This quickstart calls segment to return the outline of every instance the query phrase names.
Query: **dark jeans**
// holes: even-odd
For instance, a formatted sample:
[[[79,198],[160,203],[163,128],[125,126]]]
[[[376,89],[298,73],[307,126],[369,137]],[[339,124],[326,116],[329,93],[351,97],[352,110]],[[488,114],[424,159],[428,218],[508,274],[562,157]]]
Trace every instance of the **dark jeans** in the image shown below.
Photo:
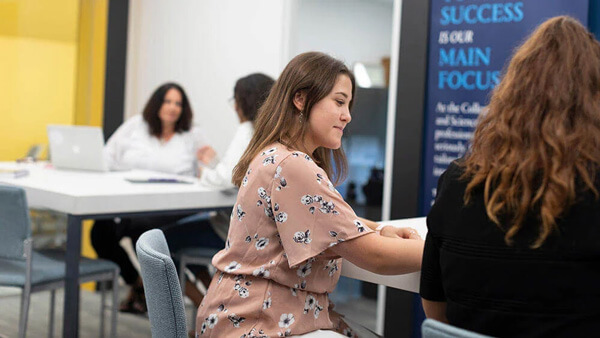
[[[134,248],[140,236],[147,231],[156,228],[161,228],[177,221],[185,216],[177,215],[173,216],[161,216],[119,219],[96,220],[91,231],[91,239],[92,245],[99,257],[113,261],[120,267],[120,273],[127,284],[132,285],[138,279],[139,275],[128,256],[126,252],[119,244],[120,240],[124,237],[130,237]]]
[[[174,253],[181,249],[189,247],[212,247],[220,249],[224,247],[224,241],[215,234],[206,216],[202,214],[194,214],[187,217],[185,215],[144,217],[128,219],[116,219],[96,220],[91,231],[91,239],[92,245],[99,257],[113,261],[120,267],[120,274],[128,285],[134,284],[139,275],[125,251],[119,244],[120,240],[124,237],[129,237],[134,247],[142,233],[158,227],[164,231],[170,250]]]

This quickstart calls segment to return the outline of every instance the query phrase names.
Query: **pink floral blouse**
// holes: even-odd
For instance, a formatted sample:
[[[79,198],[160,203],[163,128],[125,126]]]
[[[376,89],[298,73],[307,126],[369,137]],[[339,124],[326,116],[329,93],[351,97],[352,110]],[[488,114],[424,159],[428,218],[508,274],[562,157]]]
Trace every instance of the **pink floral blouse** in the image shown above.
[[[373,231],[360,222],[354,212],[337,191],[324,171],[306,154],[290,150],[278,142],[259,153],[251,163],[241,185],[233,211],[225,248],[215,255],[212,262],[218,270],[198,311],[195,334],[200,337],[280,337],[302,334],[320,329],[344,331],[342,325],[329,310],[328,293],[333,291],[339,279],[342,259],[326,250],[341,242],[367,234]]]

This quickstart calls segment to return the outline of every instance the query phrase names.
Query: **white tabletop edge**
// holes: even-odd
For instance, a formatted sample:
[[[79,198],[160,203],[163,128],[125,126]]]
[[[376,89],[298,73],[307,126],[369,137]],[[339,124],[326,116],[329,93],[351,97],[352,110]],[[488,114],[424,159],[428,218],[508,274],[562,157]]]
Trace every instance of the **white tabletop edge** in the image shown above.
[[[235,203],[237,192],[233,189],[216,189],[200,185],[195,178],[138,170],[108,173],[67,171],[44,168],[39,165],[31,165],[24,167],[31,172],[28,176],[17,178],[0,177],[0,184],[12,185],[21,187],[25,190],[29,206],[33,208],[48,209],[73,215],[113,214],[181,210],[196,210],[232,207]],[[168,177],[177,178],[193,182],[192,184],[162,183],[131,183],[125,180],[129,177]],[[6,166],[8,162],[3,162],[2,165]]]

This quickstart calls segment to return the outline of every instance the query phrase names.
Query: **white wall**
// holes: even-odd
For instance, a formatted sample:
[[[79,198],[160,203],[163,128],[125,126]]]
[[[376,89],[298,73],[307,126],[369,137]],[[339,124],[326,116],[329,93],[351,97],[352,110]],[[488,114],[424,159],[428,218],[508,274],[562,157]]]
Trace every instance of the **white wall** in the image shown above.
[[[358,61],[372,63],[380,63],[382,57],[390,55],[392,24],[393,0],[295,0],[292,15],[292,25],[290,29],[289,51],[291,56],[308,51],[320,51],[328,53],[344,61],[348,66],[352,67],[353,63]]]
[[[287,50],[289,2],[277,0],[192,0],[142,1],[135,0],[130,2],[129,30],[125,110],[126,117],[140,113],[151,94],[160,84],[169,81],[179,82],[184,88],[190,99],[194,113],[194,122],[203,128],[210,142],[220,154],[225,150],[237,125],[237,117],[227,101],[233,95],[233,86],[238,78],[254,72],[261,72],[276,78],[288,60]]]
[[[237,124],[237,119],[227,101],[232,95],[233,87],[238,78],[253,72],[262,72],[276,78],[290,58],[302,52],[314,50],[326,52],[343,60],[350,66],[356,61],[379,63],[381,58],[390,54],[393,0],[181,0],[159,1],[133,0],[130,4],[125,109],[126,117],[139,114],[154,89],[164,82],[175,81],[181,84],[189,96],[194,112],[194,122],[203,128],[209,140],[218,152],[222,153],[226,148]]]

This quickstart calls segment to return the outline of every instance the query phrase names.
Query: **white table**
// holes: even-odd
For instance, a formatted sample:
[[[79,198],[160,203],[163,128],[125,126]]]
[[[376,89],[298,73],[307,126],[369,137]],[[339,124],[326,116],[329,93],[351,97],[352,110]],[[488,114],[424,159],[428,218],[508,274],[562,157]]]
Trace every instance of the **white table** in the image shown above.
[[[373,273],[358,267],[345,259],[342,265],[342,275],[351,278],[365,281],[373,283],[417,293],[419,292],[420,272],[416,272],[402,275],[381,275]],[[383,222],[383,224],[388,224],[399,227],[410,227],[415,229],[424,240],[427,233],[426,221],[426,217],[420,217],[418,218],[413,218]]]
[[[25,190],[29,206],[66,213],[68,217],[67,234],[66,272],[63,337],[77,337],[79,321],[79,259],[81,248],[81,224],[83,220],[116,217],[129,217],[171,214],[184,214],[208,210],[230,208],[235,204],[236,190],[215,190],[201,186],[192,178],[138,170],[105,173],[59,170],[50,168],[45,164],[19,164],[5,162],[0,164],[1,169],[24,168],[29,169],[29,175],[21,178],[0,178],[0,184],[20,186]],[[130,183],[124,179],[141,177],[176,178],[190,180],[193,184],[159,183]]]

